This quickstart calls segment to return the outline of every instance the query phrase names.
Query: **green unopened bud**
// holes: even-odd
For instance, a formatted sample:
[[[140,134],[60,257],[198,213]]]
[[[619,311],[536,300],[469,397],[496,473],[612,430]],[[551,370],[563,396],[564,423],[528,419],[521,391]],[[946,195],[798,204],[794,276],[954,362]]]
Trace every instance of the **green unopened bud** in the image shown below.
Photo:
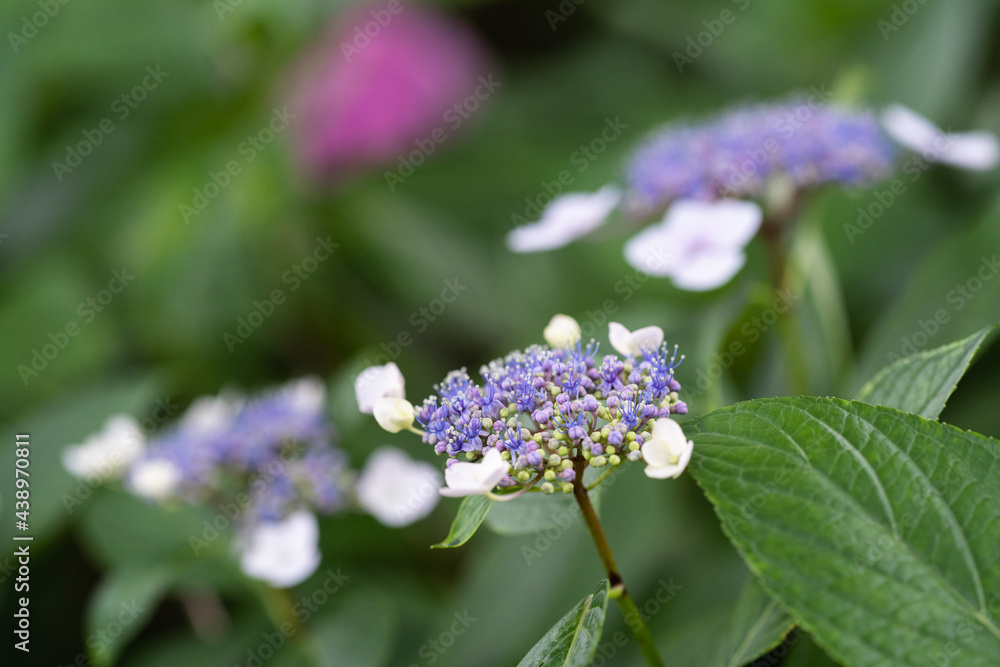
[[[559,466],[561,470],[565,470],[569,469],[573,467],[573,463],[572,461],[568,459],[564,459],[560,464],[560,466]]]
[[[519,424],[515,415],[507,419],[507,424],[508,428],[513,429],[518,428]]]
[[[599,406],[597,413],[598,417],[606,421],[610,421],[611,417],[610,410],[604,406]]]
[[[475,452],[466,452],[466,456],[467,460],[472,460],[475,458],[476,454]]]
[[[562,457],[568,456],[569,452],[569,448],[565,446],[561,446],[557,449],[557,453]]]
[[[595,442],[595,443],[600,441],[602,435],[601,431],[595,431],[590,434],[591,439]]]
[[[492,418],[484,417],[482,420],[482,428],[488,430],[492,429],[493,422]]]
[[[562,460],[559,454],[551,454],[548,459],[548,465],[554,467],[559,466]]]
[[[592,455],[589,449],[584,449],[583,452],[583,458],[588,461],[592,458]]]
[[[542,492],[547,495],[552,494],[555,490],[555,486],[549,482],[544,482],[540,487]]]
[[[621,463],[621,459],[620,458],[617,454],[612,454],[614,455],[609,456],[609,462],[612,466],[616,466],[620,464]]]
[[[543,441],[543,437],[541,432],[540,432],[533,435],[532,438],[536,443],[541,444]]]
[[[573,494],[573,487],[572,483],[567,482],[563,482],[561,485],[562,490],[564,494]]]
[[[605,447],[605,453],[609,455],[617,452],[617,450],[613,445],[609,445]]]
[[[509,451],[505,450],[501,453],[502,458],[506,461],[510,461],[511,459],[511,454]]]
[[[628,442],[632,442],[636,439],[636,435],[634,432],[630,431],[626,434],[626,439]]]
[[[520,482],[525,483],[529,481],[532,477],[531,473],[527,470],[522,470],[517,473],[517,478]]]
[[[634,451],[632,452],[639,450],[641,446],[640,446],[638,442],[634,442],[629,443],[628,447],[629,451]]]
[[[499,416],[504,419],[505,419],[509,416],[510,412],[507,408],[501,408],[499,412]]]
[[[607,464],[607,460],[605,456],[601,455],[601,456],[594,457],[591,461],[591,465],[595,467],[602,467]]]
[[[544,474],[544,479],[548,481],[550,481],[554,480],[556,475],[555,471],[551,469],[547,469]]]

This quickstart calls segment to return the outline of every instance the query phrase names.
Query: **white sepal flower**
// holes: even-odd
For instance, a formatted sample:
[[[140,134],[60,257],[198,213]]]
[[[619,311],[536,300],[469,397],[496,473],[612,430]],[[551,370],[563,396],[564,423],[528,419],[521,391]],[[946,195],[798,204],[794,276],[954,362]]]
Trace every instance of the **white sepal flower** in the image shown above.
[[[581,329],[579,323],[573,318],[567,315],[557,314],[550,321],[543,331],[543,336],[548,345],[553,348],[558,348],[569,347],[575,344],[581,337]]]
[[[654,423],[651,437],[641,447],[642,455],[647,464],[644,472],[648,477],[660,479],[677,477],[684,471],[690,460],[693,450],[693,442],[686,438],[680,425],[668,418],[659,418]]]
[[[363,413],[371,414],[378,399],[387,397],[396,398],[405,398],[405,381],[399,368],[393,361],[384,365],[369,367],[360,373],[355,380],[355,393],[359,410]]]
[[[880,119],[883,128],[896,142],[920,154],[926,159],[970,170],[988,170],[994,168],[1000,158],[1000,143],[993,133],[985,131],[977,131],[961,133],[946,133],[925,117],[902,105],[894,104],[883,110]]]
[[[119,477],[128,465],[145,449],[145,438],[136,420],[128,415],[120,414],[111,417],[106,421],[101,431],[90,436],[81,444],[70,446],[62,452],[62,463],[71,474],[80,479],[96,476],[103,480],[115,479]]]
[[[278,391],[289,399],[289,403],[296,413],[306,415],[321,413],[325,410],[326,396],[326,388],[322,381],[315,377],[304,377],[290,382],[281,387]]]
[[[154,501],[162,501],[174,494],[181,480],[181,472],[173,462],[160,458],[151,458],[135,462],[128,474],[128,488],[136,494]]]
[[[405,399],[388,397],[376,400],[374,404],[373,415],[380,426],[389,433],[395,433],[409,428],[413,423],[415,416],[413,405]]]
[[[661,222],[645,229],[627,242],[624,249],[625,258],[635,268],[651,275],[671,278],[678,288],[693,291],[706,291],[725,285],[741,269],[747,259],[743,250],[759,229],[762,221],[762,210],[753,202],[725,199],[714,202],[691,200],[678,200],[671,205]]]
[[[622,191],[614,185],[607,185],[593,193],[568,193],[555,197],[543,210],[540,217],[536,222],[518,227],[510,232],[507,237],[507,244],[510,250],[520,253],[546,251],[560,248],[598,228],[618,205],[622,198]]]
[[[386,446],[377,449],[369,457],[356,484],[356,494],[359,505],[384,525],[395,527],[405,526],[424,518],[434,509],[440,497],[438,493],[442,483],[442,475],[436,466],[426,462],[413,460],[403,450]]]
[[[659,326],[649,326],[631,331],[618,322],[609,322],[609,342],[616,351],[625,356],[636,356],[646,351],[659,348],[664,339],[664,332]]]
[[[445,480],[447,487],[440,489],[440,494],[449,497],[458,497],[487,494],[507,475],[511,465],[504,460],[501,453],[495,449],[490,449],[480,462],[460,462],[450,465],[445,471]]]
[[[187,410],[181,420],[181,427],[189,432],[201,435],[210,435],[218,433],[230,427],[243,404],[243,400],[235,395],[227,394],[221,394],[217,396],[203,396],[196,399]]]
[[[318,548],[319,538],[319,529],[316,517],[308,511],[300,510],[277,522],[269,522],[255,525],[245,537],[240,547],[240,568],[249,577],[265,581],[275,588],[288,588],[301,582],[313,573],[319,565],[322,556]]]

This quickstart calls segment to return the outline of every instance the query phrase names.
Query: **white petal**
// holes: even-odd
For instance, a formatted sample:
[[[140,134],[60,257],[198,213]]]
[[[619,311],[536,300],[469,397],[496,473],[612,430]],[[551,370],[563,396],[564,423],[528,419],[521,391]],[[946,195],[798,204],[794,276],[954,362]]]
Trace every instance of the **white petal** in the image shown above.
[[[543,331],[543,336],[549,346],[555,348],[569,347],[575,344],[581,337],[581,329],[579,323],[573,318],[569,316],[561,314],[557,314],[550,321]]]
[[[624,247],[624,256],[628,263],[637,270],[655,277],[665,277],[671,275],[672,263],[676,260],[677,250],[675,245],[661,224],[649,226],[627,241]]]
[[[101,431],[90,436],[81,444],[68,447],[62,454],[63,465],[71,474],[79,478],[97,477],[103,480],[117,478],[134,459],[145,449],[145,438],[136,420],[127,415],[114,415],[106,421]]]
[[[355,381],[355,392],[359,410],[363,413],[371,414],[376,400],[386,397],[405,398],[405,381],[397,365],[393,361],[381,366],[375,366],[367,368],[359,374]]]
[[[648,464],[644,471],[647,476],[659,479],[677,477],[683,472],[690,460],[693,450],[693,442],[686,439],[679,424],[669,418],[662,418],[655,421],[651,439],[644,443],[641,450],[644,459]]]
[[[442,480],[440,471],[429,463],[413,460],[404,451],[391,447],[381,447],[370,455],[358,480],[356,490],[359,505],[385,525],[395,527],[408,525],[427,516],[437,504]]]
[[[287,393],[296,412],[303,414],[312,414],[323,411],[326,399],[326,390],[322,381],[314,377],[306,377],[289,382],[280,390]]]
[[[627,356],[633,356],[637,353],[634,349],[632,332],[623,325],[617,322],[610,322],[608,336],[611,346],[620,354]]]
[[[709,246],[743,247],[753,238],[762,223],[763,215],[759,206],[755,202],[727,199],[709,202],[695,200],[679,200],[673,203],[666,213],[663,222],[665,233],[675,237],[675,244],[694,249]],[[677,252],[686,253],[685,249]]]
[[[655,349],[661,345],[664,339],[664,334],[663,329],[655,325],[641,328],[632,332],[632,338],[635,349],[640,353],[646,350]]]
[[[918,153],[931,152],[936,152],[935,144],[944,133],[927,118],[904,106],[897,104],[893,104],[884,109],[880,116],[881,124],[888,134],[898,143]]]
[[[945,140],[949,143],[949,147],[938,156],[938,161],[969,170],[988,170],[995,167],[1000,157],[1000,145],[996,136],[990,132],[982,131],[950,134],[945,136]]]
[[[441,496],[456,497],[485,494],[489,492],[502,480],[509,470],[509,463],[504,461],[500,452],[495,449],[491,449],[484,456],[483,460],[477,463],[467,462],[454,463],[445,470],[445,479],[447,486],[440,490]]]
[[[376,400],[373,409],[373,415],[380,426],[385,430],[391,433],[396,433],[411,426],[415,417],[413,406],[407,400],[400,398],[385,397]]]
[[[724,248],[719,248],[697,254],[675,268],[672,273],[673,282],[678,288],[690,291],[706,291],[714,289],[726,284],[740,271],[746,260],[745,254],[740,250]]]
[[[569,193],[556,197],[544,208],[538,221],[517,228],[508,233],[507,242],[508,246],[512,251],[522,253],[544,251],[561,247],[589,233],[600,226],[621,201],[622,193],[618,187],[607,185],[593,193]]]
[[[129,487],[134,493],[152,500],[161,501],[173,495],[181,479],[181,473],[174,463],[164,459],[154,458],[140,461],[134,464],[129,474]]]
[[[242,400],[234,396],[223,394],[216,396],[202,396],[195,400],[188,409],[181,420],[182,427],[194,433],[208,435],[220,432],[228,428],[232,422],[242,405]]]
[[[296,585],[313,573],[320,563],[321,555],[318,548],[319,534],[318,523],[314,515],[306,511],[299,511],[278,522],[260,524],[253,528],[244,545],[240,559],[241,570],[248,576],[265,581],[277,588],[285,588]]]

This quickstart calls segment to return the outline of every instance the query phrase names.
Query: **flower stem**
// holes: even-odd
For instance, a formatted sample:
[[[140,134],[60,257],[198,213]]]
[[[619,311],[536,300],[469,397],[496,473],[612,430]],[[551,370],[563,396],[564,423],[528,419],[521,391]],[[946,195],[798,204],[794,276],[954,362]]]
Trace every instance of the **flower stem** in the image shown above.
[[[790,308],[782,313],[777,313],[778,329],[783,342],[790,389],[794,394],[805,395],[809,393],[808,367],[801,333],[792,316],[794,310]],[[791,287],[791,283],[789,279],[786,224],[784,220],[771,218],[765,220],[760,233],[766,247],[772,286],[776,291],[781,292]]]
[[[583,475],[586,464],[582,457],[574,459],[574,467],[576,474],[573,484],[575,497],[596,546],[609,580],[611,589],[610,595],[616,598],[625,618],[626,624],[638,643],[642,653],[650,667],[663,667],[663,663],[651,634],[629,593],[619,572],[601,524],[589,497],[587,489],[583,482]]]

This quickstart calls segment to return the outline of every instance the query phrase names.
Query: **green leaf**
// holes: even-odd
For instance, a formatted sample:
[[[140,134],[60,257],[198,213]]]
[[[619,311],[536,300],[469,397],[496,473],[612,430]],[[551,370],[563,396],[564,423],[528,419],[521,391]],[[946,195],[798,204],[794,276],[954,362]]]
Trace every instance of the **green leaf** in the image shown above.
[[[608,603],[609,580],[602,580],[594,594],[588,596],[579,603],[542,637],[521,661],[517,667],[585,667],[590,664],[596,652],[603,627]]]
[[[895,408],[930,419],[937,419],[985,337],[995,329],[995,325],[982,329],[971,336],[934,349],[917,353],[899,360],[881,370],[859,392],[857,400],[872,404]]]
[[[170,573],[165,567],[146,567],[140,566],[113,570],[107,575],[90,599],[86,624],[88,636],[86,642],[91,664],[97,667],[114,664],[122,651],[152,617],[162,597],[173,579]]]
[[[485,519],[486,526],[492,531],[501,535],[511,536],[535,534],[546,530],[563,531],[574,525],[583,524],[580,510],[573,494],[562,494],[546,495],[542,493],[529,493],[517,499],[509,502],[495,503]],[[600,513],[601,500],[606,482],[588,492],[596,512]],[[616,474],[624,468],[619,468],[612,474]],[[592,481],[584,477],[587,482]]]
[[[495,502],[484,495],[467,496],[460,506],[447,537],[441,542],[432,546],[431,548],[452,548],[460,546],[469,540],[481,524]]]
[[[714,505],[724,530],[763,585],[835,658],[852,665],[925,664],[929,655],[962,653],[962,664],[981,665],[1000,663],[1000,460],[1000,442],[892,409],[833,399],[803,397],[751,401],[719,410],[687,424],[696,446],[691,471]]]
[[[795,625],[795,620],[781,607],[779,603],[766,593],[754,577],[750,577],[741,592],[736,604],[728,630],[720,639],[719,650],[714,664],[736,667],[747,664],[780,644]]]

